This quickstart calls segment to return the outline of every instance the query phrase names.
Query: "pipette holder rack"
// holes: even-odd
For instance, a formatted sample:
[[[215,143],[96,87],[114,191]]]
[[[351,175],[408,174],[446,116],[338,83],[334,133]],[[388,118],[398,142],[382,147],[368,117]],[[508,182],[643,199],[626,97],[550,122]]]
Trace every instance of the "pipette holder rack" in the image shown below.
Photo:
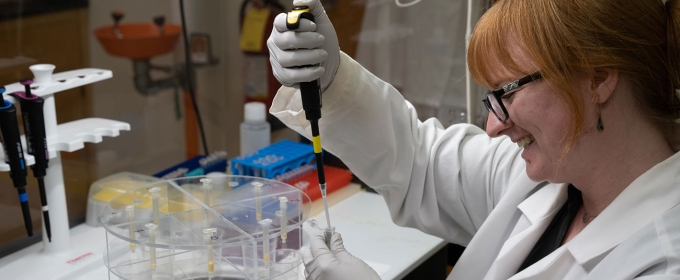
[[[44,112],[46,135],[48,144],[49,162],[47,173],[44,179],[51,223],[52,241],[48,242],[46,231],[42,230],[42,251],[28,250],[10,264],[0,269],[0,273],[3,279],[74,279],[83,269],[92,268],[92,262],[101,263],[102,249],[102,244],[88,242],[79,236],[73,243],[70,235],[62,165],[60,152],[72,152],[83,148],[85,142],[96,143],[102,142],[102,136],[117,137],[121,130],[131,130],[128,123],[99,118],[87,118],[57,125],[56,107],[54,94],[63,91],[111,78],[113,72],[104,69],[88,68],[52,74],[55,66],[48,64],[38,64],[29,67],[34,76],[34,82],[31,86],[32,93],[44,99]],[[6,86],[5,99],[16,104],[15,99],[8,94],[19,91],[25,91],[24,86],[17,82]],[[0,171],[9,171],[9,167],[5,162],[4,152],[0,148]],[[35,164],[33,156],[24,154],[27,165]],[[22,144],[26,147],[25,137],[22,135]]]
[[[234,176],[224,175],[224,178],[196,176],[169,180],[154,183],[131,190],[115,198],[102,211],[100,218],[106,230],[107,251],[104,259],[111,279],[209,279],[291,279],[298,279],[298,269],[302,262],[299,250],[303,241],[302,226],[311,213],[311,204],[309,199],[302,191],[282,182],[247,176]],[[153,239],[147,228],[155,228]],[[268,220],[266,229],[261,225]]]
[[[315,157],[314,153],[313,146],[306,144],[294,142],[287,140],[283,140],[276,143],[251,153],[231,159],[231,168],[232,174],[237,175],[255,176],[270,179],[313,162]]]

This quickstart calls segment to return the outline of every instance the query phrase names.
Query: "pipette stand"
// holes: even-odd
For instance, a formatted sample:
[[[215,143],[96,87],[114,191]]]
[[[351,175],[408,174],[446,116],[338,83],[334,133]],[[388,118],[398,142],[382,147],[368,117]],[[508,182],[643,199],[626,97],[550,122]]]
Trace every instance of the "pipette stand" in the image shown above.
[[[116,137],[123,130],[131,130],[128,123],[98,118],[88,118],[57,125],[57,120],[54,93],[63,91],[111,78],[113,73],[109,70],[89,68],[51,74],[56,66],[47,64],[39,64],[29,67],[35,77],[31,92],[44,99],[44,117],[49,156],[49,165],[44,178],[51,225],[52,239],[49,243],[45,231],[42,231],[42,250],[38,249],[39,243],[8,256],[15,260],[0,268],[0,274],[2,279],[73,279],[84,272],[102,265],[103,254],[106,245],[101,238],[104,230],[98,227],[70,237],[63,173],[60,152],[71,152],[84,148],[84,142],[97,143],[101,142],[103,136]],[[18,83],[6,85],[5,99],[15,103],[15,99],[7,94],[24,90],[24,86]],[[0,171],[10,171],[4,159],[4,151],[0,148]],[[24,154],[27,166],[35,163],[33,156]],[[22,144],[26,147],[25,139],[22,135]]]

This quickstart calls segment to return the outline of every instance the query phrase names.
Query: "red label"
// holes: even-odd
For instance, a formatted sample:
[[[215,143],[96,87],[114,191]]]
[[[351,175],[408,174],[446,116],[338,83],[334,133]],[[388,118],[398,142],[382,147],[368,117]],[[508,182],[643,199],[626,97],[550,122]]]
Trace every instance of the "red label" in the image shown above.
[[[90,256],[94,255],[90,252],[87,253],[82,255],[68,261],[65,263],[72,264],[73,264],[89,256]]]

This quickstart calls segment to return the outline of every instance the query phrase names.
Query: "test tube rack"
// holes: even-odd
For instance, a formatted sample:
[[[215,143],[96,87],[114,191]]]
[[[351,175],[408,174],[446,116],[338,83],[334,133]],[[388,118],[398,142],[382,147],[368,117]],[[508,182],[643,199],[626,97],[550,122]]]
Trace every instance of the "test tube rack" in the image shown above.
[[[270,179],[308,164],[313,163],[315,157],[312,145],[294,142],[287,140],[283,140],[276,143],[251,153],[231,159],[231,172],[235,175],[242,175],[260,177]]]
[[[303,241],[302,226],[311,213],[311,201],[302,191],[285,183],[256,177],[224,175],[220,178],[199,176],[180,178],[157,182],[128,191],[113,199],[102,211],[100,218],[106,231],[107,250],[104,259],[111,279],[128,279],[132,280],[153,279],[298,279],[302,258],[299,250]]]
[[[44,115],[49,157],[47,173],[44,179],[51,223],[52,241],[48,242],[46,232],[42,230],[42,251],[32,246],[14,254],[12,262],[0,268],[0,273],[3,279],[72,279],[92,268],[101,265],[103,250],[100,236],[104,230],[86,233],[87,235],[70,236],[63,172],[60,152],[72,152],[83,148],[85,142],[96,143],[102,142],[102,136],[117,137],[121,130],[131,130],[128,123],[99,118],[88,118],[61,124],[57,123],[55,93],[111,78],[113,73],[109,70],[90,68],[69,71],[53,74],[55,66],[50,64],[38,64],[29,67],[34,76],[34,82],[31,86],[32,93],[44,98]],[[17,101],[9,94],[18,91],[24,91],[24,86],[19,83],[5,85],[6,91],[4,98],[13,103]],[[5,162],[4,152],[0,148],[0,171],[9,171],[9,167]],[[23,154],[28,166],[36,162],[31,155]],[[26,147],[25,137],[22,136],[22,144]]]

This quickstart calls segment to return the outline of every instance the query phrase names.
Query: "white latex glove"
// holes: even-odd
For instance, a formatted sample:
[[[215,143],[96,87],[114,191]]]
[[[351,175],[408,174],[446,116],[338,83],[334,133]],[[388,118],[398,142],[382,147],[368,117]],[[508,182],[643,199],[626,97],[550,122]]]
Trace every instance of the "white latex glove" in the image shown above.
[[[341,235],[337,232],[332,235],[330,244],[330,248],[328,248],[324,239],[324,232],[322,231],[314,236],[308,248],[303,249],[303,258],[307,275],[307,280],[353,280],[358,279],[367,280],[380,279],[377,273],[361,259],[355,257],[346,251],[344,247]]]
[[[319,79],[322,93],[329,86],[337,71],[339,64],[339,45],[335,30],[319,0],[294,0],[294,6],[308,6],[315,19],[315,23],[305,19],[300,19],[299,29],[292,31],[286,27],[286,14],[282,13],[275,18],[272,33],[267,41],[273,73],[280,83],[289,87],[298,87],[299,82],[309,82]],[[294,67],[305,65],[315,65],[310,67],[300,68]]]

